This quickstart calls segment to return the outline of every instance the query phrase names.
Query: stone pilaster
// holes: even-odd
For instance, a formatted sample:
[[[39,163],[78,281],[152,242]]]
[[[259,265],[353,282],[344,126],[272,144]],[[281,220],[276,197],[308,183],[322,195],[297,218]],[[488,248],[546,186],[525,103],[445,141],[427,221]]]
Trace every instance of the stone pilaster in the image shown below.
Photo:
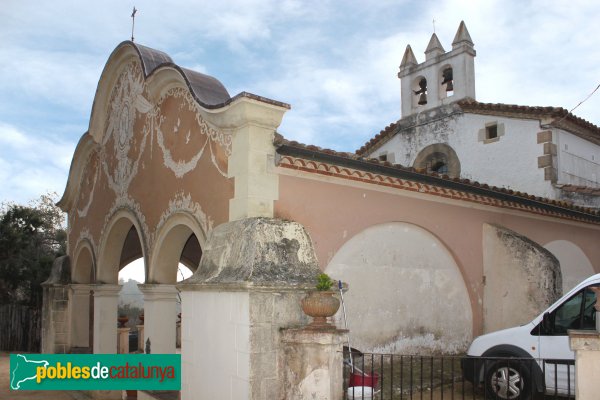
[[[275,151],[273,143],[274,134],[289,106],[281,103],[269,103],[246,97],[242,97],[232,103],[230,108],[224,115],[233,132],[232,151],[228,161],[228,175],[234,178],[234,198],[230,200],[229,211],[229,220],[232,221],[250,217],[273,217],[273,202],[278,199],[278,175],[273,171]]]

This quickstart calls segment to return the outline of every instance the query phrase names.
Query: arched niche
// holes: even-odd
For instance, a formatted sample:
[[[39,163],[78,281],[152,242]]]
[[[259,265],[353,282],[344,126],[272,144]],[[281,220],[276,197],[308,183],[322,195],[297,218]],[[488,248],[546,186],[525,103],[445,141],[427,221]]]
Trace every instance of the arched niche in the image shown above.
[[[562,282],[563,294],[565,294],[583,280],[594,274],[595,272],[592,264],[583,251],[575,244],[566,240],[558,240],[547,243],[544,247],[556,257],[560,263],[560,267],[562,275]]]
[[[453,148],[444,143],[436,143],[423,148],[417,155],[413,164],[413,168],[426,170],[429,172],[436,172],[443,175],[447,175],[452,178],[456,178],[460,177],[461,167],[459,158]]]
[[[451,253],[437,237],[419,226],[401,222],[391,222],[370,227],[355,235],[340,248],[325,270],[331,277],[348,283],[349,289],[345,296],[347,313],[352,332],[352,346],[365,351],[397,353],[413,353],[432,352],[457,353],[465,350],[471,340],[473,319],[470,298],[461,272]],[[344,326],[338,313],[338,326]]]
[[[138,234],[142,231],[138,221],[134,214],[127,210],[119,210],[110,220],[101,241],[98,263],[97,279],[98,283],[103,283],[118,284],[118,273],[121,268],[126,265],[128,261],[136,259],[141,256],[146,260],[145,248],[143,238]],[[138,245],[141,253],[136,254],[135,249]],[[136,244],[132,244],[132,240],[136,238],[138,239]]]
[[[417,76],[413,81],[411,86],[412,92],[412,105],[413,109],[421,106],[427,104],[428,82],[425,76]]]
[[[177,276],[177,269],[180,262],[193,271],[197,269],[202,252],[202,248],[206,240],[206,236],[199,224],[192,215],[183,212],[172,215],[162,226],[159,230],[155,244],[152,253],[152,260],[149,271],[147,282],[152,283],[175,284]]]

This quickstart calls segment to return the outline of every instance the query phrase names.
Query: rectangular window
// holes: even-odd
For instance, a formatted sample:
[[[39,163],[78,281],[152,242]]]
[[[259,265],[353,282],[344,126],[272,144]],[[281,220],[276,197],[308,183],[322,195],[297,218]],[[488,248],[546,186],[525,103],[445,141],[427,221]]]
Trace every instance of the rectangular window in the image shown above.
[[[498,127],[495,123],[494,125],[486,126],[486,139],[493,139],[498,137]]]
[[[378,157],[380,161],[387,161],[387,154],[380,154],[382,155],[378,155],[380,156]]]

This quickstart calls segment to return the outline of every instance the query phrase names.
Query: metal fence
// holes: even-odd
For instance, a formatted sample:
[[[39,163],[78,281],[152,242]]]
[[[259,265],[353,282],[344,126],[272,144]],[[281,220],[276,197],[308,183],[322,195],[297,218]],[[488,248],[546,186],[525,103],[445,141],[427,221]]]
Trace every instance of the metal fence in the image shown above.
[[[17,351],[36,352],[40,351],[41,343],[41,311],[22,305],[6,304],[0,306],[0,351]]]
[[[574,397],[574,360],[546,360],[541,362],[531,358],[495,357],[430,356],[354,353],[344,352],[344,390],[348,399],[377,399],[382,400],[429,399],[433,400],[454,399],[484,400],[491,399],[562,399]]]

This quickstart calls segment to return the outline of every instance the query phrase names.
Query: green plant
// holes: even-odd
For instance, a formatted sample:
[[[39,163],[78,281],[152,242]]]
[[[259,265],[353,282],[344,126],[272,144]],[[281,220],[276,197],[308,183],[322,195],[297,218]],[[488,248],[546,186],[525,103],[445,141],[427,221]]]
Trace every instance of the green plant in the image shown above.
[[[335,282],[326,274],[322,273],[317,276],[317,280],[316,289],[319,291],[327,291],[331,289]]]

